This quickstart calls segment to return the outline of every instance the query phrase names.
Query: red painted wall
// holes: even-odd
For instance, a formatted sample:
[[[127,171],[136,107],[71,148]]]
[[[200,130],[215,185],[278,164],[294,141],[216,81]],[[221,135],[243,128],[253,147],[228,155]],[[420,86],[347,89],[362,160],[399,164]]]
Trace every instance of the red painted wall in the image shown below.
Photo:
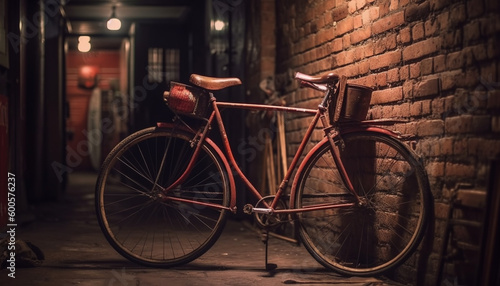
[[[87,137],[85,133],[87,129],[87,119],[89,99],[93,89],[86,89],[78,86],[78,77],[79,71],[82,66],[93,66],[98,68],[98,85],[101,90],[110,90],[110,80],[116,79],[120,79],[120,51],[97,51],[85,53],[74,51],[69,51],[66,56],[66,86],[67,100],[69,103],[69,117],[67,120],[67,131],[72,134],[72,138],[70,137],[67,144],[67,166],[76,171],[86,171],[92,169],[89,158],[88,151]]]

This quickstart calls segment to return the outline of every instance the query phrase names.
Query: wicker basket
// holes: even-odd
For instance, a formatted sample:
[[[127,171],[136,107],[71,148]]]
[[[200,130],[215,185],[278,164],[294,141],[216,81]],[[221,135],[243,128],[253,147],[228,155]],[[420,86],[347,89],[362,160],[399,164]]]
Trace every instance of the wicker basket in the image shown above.
[[[369,109],[372,92],[373,90],[370,88],[365,86],[353,84],[347,84],[346,87],[343,101],[339,119],[341,121],[361,121],[365,120]]]
[[[180,83],[174,82],[170,82],[170,91],[164,93],[164,99],[167,105],[170,109],[176,113],[200,118],[206,118],[208,114],[209,106],[209,102],[210,96],[208,92],[202,89]]]

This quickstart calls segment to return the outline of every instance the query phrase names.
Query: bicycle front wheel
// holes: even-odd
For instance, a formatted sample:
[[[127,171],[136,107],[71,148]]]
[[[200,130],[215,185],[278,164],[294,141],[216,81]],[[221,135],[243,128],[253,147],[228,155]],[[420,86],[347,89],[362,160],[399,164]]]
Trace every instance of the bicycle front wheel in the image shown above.
[[[330,203],[347,204],[353,203],[353,206],[299,213],[297,217],[299,231],[303,244],[316,260],[326,267],[346,275],[366,276],[379,274],[405,261],[417,247],[424,234],[430,201],[430,192],[427,176],[416,155],[403,143],[389,136],[370,132],[343,134],[340,145],[341,159],[360,201],[345,187],[333,158],[330,144],[327,140],[309,159],[300,175],[295,200],[296,208],[308,207]]]
[[[200,256],[214,244],[222,231],[225,221],[226,210],[203,205],[164,199],[160,194],[161,190],[176,181],[184,171],[194,151],[191,142],[193,134],[165,129],[149,128],[130,135],[117,145],[110,153],[103,164],[96,184],[96,208],[99,224],[106,238],[116,251],[128,259],[139,264],[156,267],[169,267],[184,264]],[[167,196],[228,207],[229,203],[229,187],[227,171],[213,148],[209,144],[204,143],[196,163],[189,176],[181,185],[168,192]]]

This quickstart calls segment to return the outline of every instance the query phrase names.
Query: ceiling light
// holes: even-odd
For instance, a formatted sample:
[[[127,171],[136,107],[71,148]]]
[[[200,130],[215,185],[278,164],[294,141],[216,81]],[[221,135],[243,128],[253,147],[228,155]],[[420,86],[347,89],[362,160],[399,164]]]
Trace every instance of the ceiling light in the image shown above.
[[[108,19],[107,24],[107,28],[110,30],[119,30],[121,27],[121,22],[116,16],[116,11],[115,13],[116,8],[114,5],[112,8],[112,13],[110,18]]]
[[[80,36],[78,39],[78,50],[81,52],[86,52],[90,51],[91,47],[90,41],[90,37],[88,36]]]
[[[215,30],[219,31],[223,30],[224,26],[225,26],[224,22],[220,20],[216,20],[214,24]]]

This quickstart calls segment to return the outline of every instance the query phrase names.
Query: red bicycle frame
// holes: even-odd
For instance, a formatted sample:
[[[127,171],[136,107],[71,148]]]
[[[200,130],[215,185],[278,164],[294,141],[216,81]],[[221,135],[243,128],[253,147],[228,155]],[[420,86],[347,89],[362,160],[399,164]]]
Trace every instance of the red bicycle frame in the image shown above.
[[[393,124],[395,121],[365,121],[343,125],[341,132],[339,127],[328,126],[325,116],[325,108],[320,105],[318,109],[313,109],[254,104],[219,102],[211,94],[211,101],[213,110],[207,121],[205,127],[198,130],[193,139],[197,146],[186,169],[180,177],[170,186],[163,188],[163,199],[183,202],[221,209],[225,209],[236,212],[236,192],[233,175],[230,171],[232,167],[256,199],[262,200],[263,196],[248,179],[237,164],[233,154],[220,112],[219,107],[253,110],[260,110],[284,112],[303,113],[314,116],[279,187],[273,200],[270,205],[265,202],[265,208],[253,208],[252,212],[269,214],[278,213],[283,213],[287,214],[318,210],[353,206],[359,202],[359,198],[348,177],[340,157],[339,149],[334,140],[338,135],[362,131],[381,133],[392,136],[397,137],[397,133],[371,124]],[[297,171],[297,175],[303,171],[304,163],[310,158],[314,151],[328,140],[332,148],[332,155],[346,187],[356,197],[357,201],[352,203],[314,205],[316,206],[292,209],[274,209],[286,188],[290,179],[319,120],[321,120],[324,127],[325,138],[307,153]],[[212,146],[222,160],[229,176],[231,198],[229,208],[220,205],[168,196],[168,192],[179,185],[186,179],[193,167],[202,146],[203,141]],[[225,150],[225,155],[207,135],[211,125],[215,119],[217,123]],[[298,175],[292,184],[290,198],[290,206],[294,206],[294,200]],[[164,128],[171,128],[174,124],[168,123],[157,123],[157,127]],[[190,130],[181,127],[185,132]]]

